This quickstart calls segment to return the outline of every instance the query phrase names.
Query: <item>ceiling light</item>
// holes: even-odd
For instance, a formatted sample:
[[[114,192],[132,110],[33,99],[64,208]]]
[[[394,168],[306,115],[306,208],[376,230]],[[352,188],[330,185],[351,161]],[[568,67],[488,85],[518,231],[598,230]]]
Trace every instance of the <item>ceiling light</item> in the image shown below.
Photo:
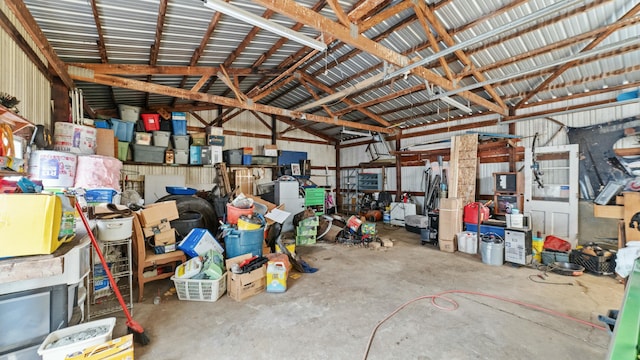
[[[471,108],[459,102],[448,96],[443,96],[445,97],[440,98],[440,100],[467,113],[471,113],[473,112]]]
[[[602,89],[607,89],[608,87],[608,85],[604,84],[602,87]]]
[[[316,40],[301,33],[290,29],[261,17],[220,0],[202,0],[205,6],[219,12],[230,16],[279,35],[319,51],[324,51],[327,47],[326,43]]]
[[[622,83],[624,85],[630,84],[629,83],[629,81],[625,79]]]
[[[365,132],[361,132],[353,130],[351,130],[343,128],[341,132],[341,134],[345,134],[350,135],[365,137],[372,136],[372,135],[369,131]]]

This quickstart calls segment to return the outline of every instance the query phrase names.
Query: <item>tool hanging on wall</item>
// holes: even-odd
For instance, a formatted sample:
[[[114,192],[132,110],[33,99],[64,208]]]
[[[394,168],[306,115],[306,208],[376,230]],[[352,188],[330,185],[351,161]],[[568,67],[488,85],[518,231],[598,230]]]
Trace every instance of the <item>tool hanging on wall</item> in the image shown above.
[[[533,141],[532,144],[532,163],[531,167],[534,178],[540,189],[544,188],[544,184],[543,182],[542,175],[544,175],[544,172],[540,170],[540,165],[538,161],[537,162],[537,157],[535,152],[536,144],[536,140],[538,140],[539,133],[535,133]]]

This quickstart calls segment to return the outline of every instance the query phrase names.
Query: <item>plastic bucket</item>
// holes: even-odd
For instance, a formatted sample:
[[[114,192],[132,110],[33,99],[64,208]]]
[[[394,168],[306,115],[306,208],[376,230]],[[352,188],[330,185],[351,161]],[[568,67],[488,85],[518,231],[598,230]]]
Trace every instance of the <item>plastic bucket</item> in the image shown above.
[[[227,259],[250,253],[253,255],[262,256],[262,251],[264,239],[264,228],[262,227],[255,230],[233,230],[226,235],[225,240],[225,247]]]
[[[499,239],[493,239],[483,238],[481,242],[481,250],[482,262],[489,265],[501,266],[504,262],[504,242]]]
[[[111,241],[122,240],[130,238],[132,233],[133,216],[128,217],[112,219],[97,219],[96,221],[98,232],[98,239],[104,241]]]
[[[69,153],[53,151],[42,150],[32,152],[29,162],[29,173],[32,179],[41,180],[45,188],[60,188],[73,187],[76,172],[77,162],[77,155]]]
[[[194,212],[186,212],[182,214],[181,213],[179,219],[170,222],[172,228],[174,228],[180,236],[185,237],[193,228],[204,228],[204,222],[200,213]]]
[[[237,224],[238,230],[254,230],[258,229],[263,226],[262,221],[258,220],[260,219],[254,218],[256,219],[247,217],[249,216],[244,215],[239,217]]]
[[[253,204],[250,208],[246,209],[243,209],[235,207],[228,203],[227,206],[227,216],[226,223],[233,225],[237,224],[238,220],[241,215],[252,215],[254,211],[254,207]]]

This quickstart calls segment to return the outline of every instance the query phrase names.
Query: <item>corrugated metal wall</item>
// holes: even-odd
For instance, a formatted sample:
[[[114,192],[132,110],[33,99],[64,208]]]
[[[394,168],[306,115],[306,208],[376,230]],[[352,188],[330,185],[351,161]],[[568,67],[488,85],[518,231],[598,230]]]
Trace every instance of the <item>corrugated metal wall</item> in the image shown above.
[[[51,86],[48,80],[38,69],[16,43],[4,30],[0,29],[0,92],[5,92],[21,100],[17,106],[21,116],[36,124],[50,125],[51,117],[50,103],[51,95]],[[3,1],[0,1],[0,10],[7,16],[45,64],[47,62],[26,32]]]
[[[640,115],[640,104],[627,105],[555,116],[548,116],[570,127],[581,127],[604,123],[614,120]],[[539,145],[554,146],[569,144],[565,129],[558,132],[561,126],[551,121],[543,119],[537,119],[516,123],[516,134],[522,137],[520,144],[526,148],[531,147],[534,134],[539,133]],[[506,124],[482,128],[409,138],[402,141],[401,148],[420,149],[420,145],[439,140],[449,140],[452,136],[464,134],[470,131],[504,134],[508,133],[508,128]],[[498,163],[496,164],[481,164],[479,168],[479,195],[493,195],[493,186],[492,181],[494,172],[508,172],[508,163]],[[402,191],[423,191],[423,180],[424,167],[403,167],[402,172]],[[365,151],[366,145],[341,149],[341,166],[356,166],[362,162],[372,161]],[[385,169],[387,177],[386,189],[395,189],[395,167]],[[584,97],[578,101],[566,103],[567,107],[578,104],[603,100],[602,96]],[[558,103],[552,106],[543,106],[528,108],[522,114],[558,108]],[[461,124],[463,121],[451,121],[442,127],[444,129]],[[554,183],[563,184],[563,179],[553,179]],[[418,132],[424,129],[417,128],[405,133]],[[423,199],[420,197],[415,200],[421,205]],[[373,172],[382,170],[368,169],[365,172]],[[394,142],[389,142],[390,148],[395,148]],[[521,168],[522,164],[517,164],[517,168]],[[486,119],[473,120],[481,121]]]

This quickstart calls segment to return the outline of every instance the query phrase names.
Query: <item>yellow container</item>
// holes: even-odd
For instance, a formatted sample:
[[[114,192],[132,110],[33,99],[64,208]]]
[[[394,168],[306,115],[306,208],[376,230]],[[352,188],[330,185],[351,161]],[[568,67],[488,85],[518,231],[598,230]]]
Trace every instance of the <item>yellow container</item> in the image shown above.
[[[538,238],[533,238],[532,241],[532,256],[533,260],[540,264],[542,263],[542,259],[541,255],[543,250],[544,243],[544,239]]]
[[[266,292],[285,292],[287,287],[287,279],[288,275],[286,267],[284,262],[276,262],[268,261],[266,280],[267,284]]]
[[[262,222],[260,221],[254,221],[253,219],[249,219],[243,215],[244,216],[240,216],[237,222],[237,226],[238,230],[256,230],[262,227]]]
[[[296,243],[295,245],[295,240],[283,240],[283,244],[287,250],[291,253],[295,253]],[[281,251],[280,247],[276,242],[275,250],[277,253],[281,253],[284,251]]]
[[[0,257],[51,254],[63,243],[71,240],[73,236],[58,238],[60,232],[62,217],[62,201],[57,195],[31,194],[0,194],[0,242]]]

